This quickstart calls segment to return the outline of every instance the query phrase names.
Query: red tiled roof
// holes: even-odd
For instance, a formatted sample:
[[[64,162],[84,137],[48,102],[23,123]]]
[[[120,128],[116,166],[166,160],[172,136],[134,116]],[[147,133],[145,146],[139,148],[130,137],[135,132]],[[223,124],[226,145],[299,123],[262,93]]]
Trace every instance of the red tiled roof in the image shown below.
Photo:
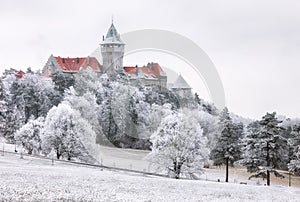
[[[146,75],[151,78],[157,78],[163,73],[165,72],[163,70],[158,63],[148,63],[147,66],[142,67],[126,66],[125,65],[124,69],[127,74],[134,75],[136,75],[138,69],[138,72],[142,72],[145,76]]]
[[[87,69],[88,66],[92,68],[94,71],[99,72],[102,70],[102,67],[95,57],[77,58],[68,58],[54,57],[62,69],[63,71],[70,72],[76,72],[82,67],[83,69]]]
[[[16,75],[17,79],[22,79],[25,73],[26,72],[24,72],[21,70],[17,72],[17,77]]]

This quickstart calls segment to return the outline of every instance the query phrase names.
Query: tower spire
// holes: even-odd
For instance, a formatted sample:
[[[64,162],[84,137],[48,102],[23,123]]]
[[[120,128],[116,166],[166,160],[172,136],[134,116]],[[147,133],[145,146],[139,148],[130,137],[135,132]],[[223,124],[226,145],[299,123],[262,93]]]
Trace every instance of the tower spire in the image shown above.
[[[111,19],[112,21],[112,25],[113,23],[113,14]]]

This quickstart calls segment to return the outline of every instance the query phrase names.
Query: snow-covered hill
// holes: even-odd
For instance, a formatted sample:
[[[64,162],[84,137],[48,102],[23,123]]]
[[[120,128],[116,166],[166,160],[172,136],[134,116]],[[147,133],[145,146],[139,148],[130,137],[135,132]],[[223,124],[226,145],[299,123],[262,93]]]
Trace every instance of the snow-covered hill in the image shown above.
[[[130,173],[113,171],[102,169],[71,165],[59,162],[56,162],[54,166],[51,165],[51,161],[47,160],[28,157],[21,159],[16,155],[6,153],[4,156],[0,156],[0,201],[63,201],[67,200],[74,201],[299,201],[300,195],[300,189],[296,188],[278,187],[269,187],[249,185],[232,184],[204,181],[178,180]]]

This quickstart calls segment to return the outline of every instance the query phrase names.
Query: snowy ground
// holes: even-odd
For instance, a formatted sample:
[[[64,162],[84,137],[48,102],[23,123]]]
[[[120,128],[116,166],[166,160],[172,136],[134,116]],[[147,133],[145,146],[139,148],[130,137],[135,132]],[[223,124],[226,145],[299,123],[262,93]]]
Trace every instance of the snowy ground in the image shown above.
[[[229,184],[205,181],[178,180],[158,177],[144,176],[140,174],[136,174],[90,168],[71,165],[57,162],[52,166],[50,161],[46,160],[28,157],[20,160],[19,155],[6,154],[0,157],[0,201],[83,201],[299,201],[300,195],[300,189],[296,188],[278,187],[270,187],[229,183]]]
[[[104,146],[100,146],[101,158],[98,162],[102,162],[102,165],[112,167],[123,168],[133,170],[151,172],[157,172],[145,158],[149,152],[149,151],[136,150],[132,149],[124,149],[112,147]],[[266,180],[258,179],[260,180],[254,178],[248,181],[250,174],[246,172],[246,168],[239,168],[235,167],[229,169],[229,182],[238,184],[242,183],[246,183],[252,185],[256,185],[258,181],[262,185],[266,184]],[[218,168],[216,167],[212,169],[204,169],[205,172],[200,176],[200,179],[204,180],[217,182],[219,180],[224,183],[225,177],[225,167]],[[288,175],[284,174],[287,178],[281,179],[277,178],[271,175],[271,186],[288,186],[289,182]],[[291,181],[292,186],[300,188],[300,177],[292,176]],[[15,152],[15,145],[5,144],[4,147],[5,151]],[[0,148],[0,154],[2,149],[2,144]],[[19,148],[16,149],[20,150]]]

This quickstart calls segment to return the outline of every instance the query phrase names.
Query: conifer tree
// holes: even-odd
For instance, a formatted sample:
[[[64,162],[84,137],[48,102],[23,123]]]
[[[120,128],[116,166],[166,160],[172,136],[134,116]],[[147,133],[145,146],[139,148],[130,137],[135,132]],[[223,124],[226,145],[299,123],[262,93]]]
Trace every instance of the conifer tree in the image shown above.
[[[245,141],[246,145],[244,149],[244,155],[243,160],[241,160],[242,165],[246,166],[248,172],[256,174],[251,175],[249,179],[253,177],[262,177],[263,179],[267,179],[267,185],[270,186],[270,173],[274,173],[275,177],[284,177],[279,173],[275,169],[279,168],[282,160],[288,158],[287,140],[281,136],[283,128],[279,126],[280,121],[277,119],[275,111],[272,113],[268,113],[258,122],[252,123],[251,127],[246,136]]]
[[[296,124],[298,125],[294,125],[291,134],[291,138],[289,138],[288,142],[292,149],[292,156],[290,161],[288,165],[289,171],[293,173],[294,174],[300,175],[300,124]]]
[[[235,161],[239,160],[241,155],[241,143],[240,141],[242,137],[243,131],[243,126],[241,125],[234,124],[231,119],[227,108],[225,107],[220,116],[219,127],[220,135],[218,139],[215,147],[211,152],[211,157],[214,162],[215,165],[226,165],[226,175],[225,182],[228,182],[229,166],[233,166]]]

